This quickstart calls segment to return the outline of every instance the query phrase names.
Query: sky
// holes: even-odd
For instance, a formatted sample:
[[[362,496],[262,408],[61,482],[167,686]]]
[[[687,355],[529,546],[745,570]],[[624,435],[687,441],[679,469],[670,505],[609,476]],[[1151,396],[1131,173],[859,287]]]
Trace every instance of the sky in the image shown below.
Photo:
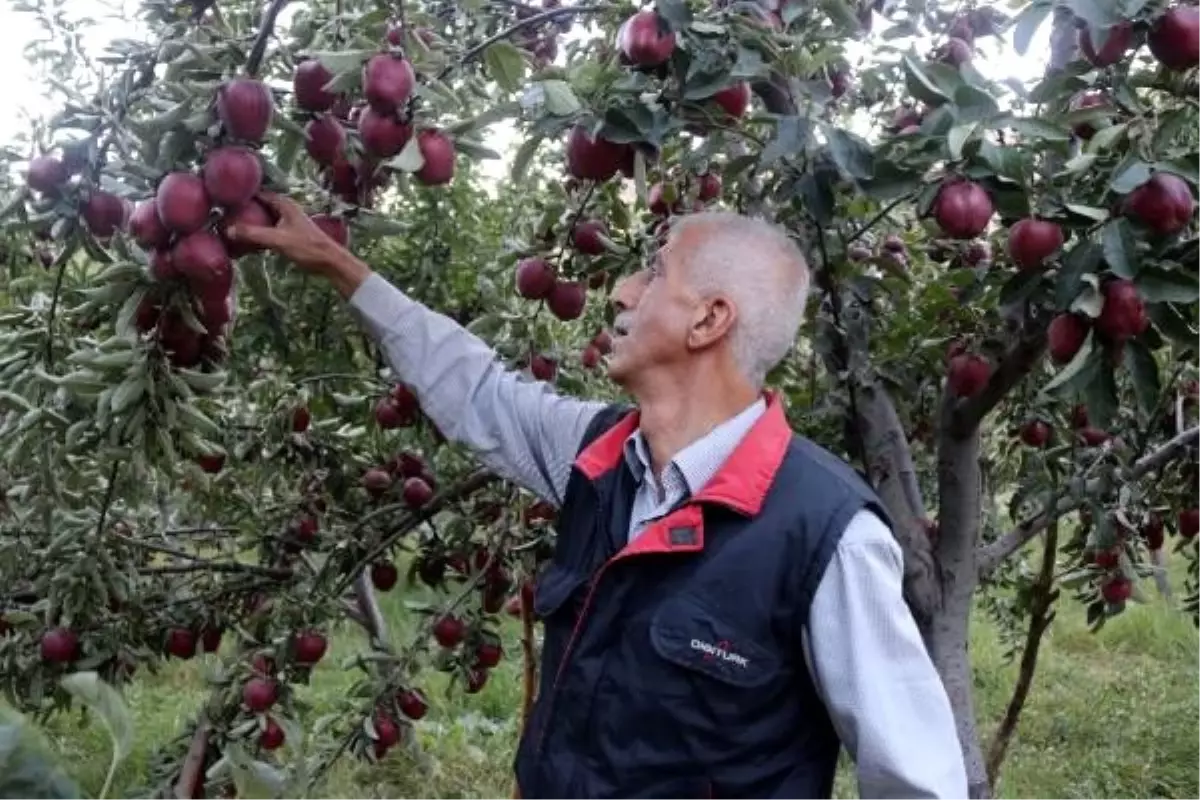
[[[14,10],[12,0],[0,0],[0,30],[4,31],[4,47],[0,49],[0,75],[4,76],[5,113],[0,114],[0,143],[10,142],[15,134],[29,127],[30,115],[44,116],[54,112],[53,105],[46,97],[34,70],[24,57],[24,45],[42,33],[33,15]],[[974,64],[981,73],[997,81],[1012,77],[1024,82],[1035,79],[1043,73],[1049,50],[1049,23],[1048,19],[1039,29],[1026,55],[1022,56],[1012,49],[1009,42],[991,37],[981,40],[982,55],[977,55]],[[91,55],[98,55],[103,43],[117,37],[132,37],[137,35],[132,16],[126,9],[136,9],[138,0],[39,0],[60,7],[67,18],[90,17],[99,21],[88,38]],[[514,151],[515,131],[511,124],[500,123],[492,127],[488,144],[506,156],[500,161],[485,162],[486,173],[497,178],[506,173],[508,161]],[[869,42],[853,43],[861,53],[868,52],[871,46]],[[883,20],[876,20],[875,34],[887,27]],[[928,51],[930,44],[918,42],[918,53]]]

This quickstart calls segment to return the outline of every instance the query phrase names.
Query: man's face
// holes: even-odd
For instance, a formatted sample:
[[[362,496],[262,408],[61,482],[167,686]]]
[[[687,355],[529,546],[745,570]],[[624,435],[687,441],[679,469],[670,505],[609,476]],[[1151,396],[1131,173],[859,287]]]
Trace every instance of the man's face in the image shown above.
[[[628,386],[648,371],[686,362],[691,352],[688,346],[688,334],[701,308],[702,299],[689,285],[687,272],[689,256],[703,232],[694,227],[672,235],[667,244],[658,250],[649,266],[623,280],[615,287],[612,298],[616,313],[613,328],[613,349],[608,361],[609,376],[620,385]]]

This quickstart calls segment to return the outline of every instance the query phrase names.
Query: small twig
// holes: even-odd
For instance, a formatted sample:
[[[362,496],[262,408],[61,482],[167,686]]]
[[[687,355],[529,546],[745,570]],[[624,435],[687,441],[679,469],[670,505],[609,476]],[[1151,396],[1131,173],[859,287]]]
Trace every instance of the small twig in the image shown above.
[[[152,575],[182,574],[206,571],[230,573],[244,573],[260,575],[278,580],[288,580],[294,577],[293,571],[283,568],[265,567],[237,562],[225,562],[197,560],[192,563],[139,568],[139,574]]]
[[[876,225],[886,217],[898,206],[912,198],[912,193],[908,193],[896,199],[885,207],[872,218],[853,233],[845,239],[845,245],[849,245],[867,233]]]
[[[448,65],[437,74],[435,80],[440,81],[455,70],[469,63],[479,56],[490,46],[508,38],[526,28],[535,26],[543,22],[567,16],[602,13],[611,9],[607,6],[595,5],[581,5],[562,7],[542,12],[526,19],[522,20],[475,45],[467,50],[458,61]]]
[[[262,23],[245,66],[245,73],[249,76],[253,77],[258,73],[265,55],[268,40],[273,32],[278,15],[287,4],[289,0],[273,0],[264,13]]]
[[[103,534],[107,516],[109,510],[115,494],[116,479],[121,462],[115,459],[108,473],[108,483],[101,508],[96,534],[99,536]]]
[[[47,368],[51,367],[53,362],[53,348],[54,334],[53,329],[67,265],[65,261],[59,266],[52,292],[51,301],[47,317],[45,359]]]

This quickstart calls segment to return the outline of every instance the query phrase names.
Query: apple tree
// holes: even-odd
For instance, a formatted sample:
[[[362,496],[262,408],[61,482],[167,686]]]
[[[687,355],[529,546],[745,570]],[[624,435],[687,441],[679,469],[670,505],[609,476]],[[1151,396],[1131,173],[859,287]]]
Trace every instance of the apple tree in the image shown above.
[[[75,697],[62,676],[92,670],[117,687],[165,660],[213,651],[210,700],[164,756],[161,782],[183,797],[226,791],[249,776],[299,790],[341,757],[386,758],[427,712],[421,675],[440,669],[464,692],[478,692],[501,657],[498,616],[509,604],[524,618],[527,699],[533,685],[531,586],[553,543],[554,509],[481,469],[438,428],[325,286],[222,236],[231,219],[270,225],[272,211],[254,198],[263,188],[300,198],[321,227],[407,291],[490,341],[506,364],[576,395],[608,396],[604,295],[662,242],[676,217],[715,207],[767,217],[794,233],[813,267],[810,333],[770,378],[799,429],[858,465],[886,503],[905,556],[905,592],[954,707],[973,797],[991,793],[1061,591],[1076,593],[1095,627],[1137,599],[1171,550],[1189,562],[1185,609],[1197,615],[1196,315],[1197,11],[1193,5],[1035,0],[1011,16],[987,4],[729,1],[527,5],[513,0],[144,3],[139,7],[145,35],[112,41],[100,56],[82,47],[81,26],[34,2],[23,5],[54,34],[32,54],[47,71],[80,76],[76,85],[50,84],[62,108],[5,155],[18,179],[2,211],[9,262],[1,353],[0,680],[14,705],[49,714]],[[1022,669],[997,736],[985,744],[977,732],[967,647],[969,615],[979,596],[1010,632]],[[347,617],[366,631],[358,683],[336,712],[317,720],[294,694],[326,652],[329,626]],[[412,642],[389,641],[374,595],[401,585],[403,571],[439,593]],[[989,78],[982,54],[1004,39],[1023,52],[1043,25],[1051,28],[1051,63],[1035,84]],[[504,129],[518,134],[506,176],[491,187],[485,172]]]

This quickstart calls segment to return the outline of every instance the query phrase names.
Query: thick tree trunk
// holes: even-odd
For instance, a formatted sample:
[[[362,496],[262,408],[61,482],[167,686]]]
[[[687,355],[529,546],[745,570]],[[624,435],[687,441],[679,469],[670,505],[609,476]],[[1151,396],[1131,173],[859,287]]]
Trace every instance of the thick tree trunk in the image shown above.
[[[944,683],[954,714],[967,774],[970,798],[985,798],[991,795],[976,723],[973,701],[973,676],[969,653],[969,621],[979,574],[975,559],[981,516],[980,438],[978,428],[962,438],[951,437],[949,422],[956,402],[947,394],[943,401],[939,438],[938,469],[940,530],[935,552],[940,569],[942,604],[931,625],[928,637],[931,657]]]

